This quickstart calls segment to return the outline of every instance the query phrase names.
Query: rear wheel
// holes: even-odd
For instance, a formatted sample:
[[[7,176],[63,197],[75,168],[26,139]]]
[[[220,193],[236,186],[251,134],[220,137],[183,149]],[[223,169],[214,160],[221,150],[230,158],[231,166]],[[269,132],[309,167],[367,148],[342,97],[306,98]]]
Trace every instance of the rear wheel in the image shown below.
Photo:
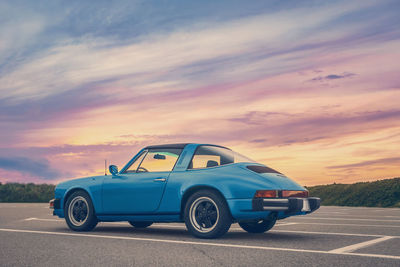
[[[209,190],[201,190],[190,196],[186,204],[184,218],[187,229],[193,235],[200,238],[216,238],[225,234],[230,228],[232,221],[228,206],[223,198],[216,192]]]
[[[272,219],[267,219],[251,222],[239,222],[240,227],[244,230],[250,233],[263,233],[269,230],[274,226],[276,222],[276,218],[270,218]]]
[[[138,228],[144,228],[148,227],[154,223],[150,222],[145,222],[133,221],[129,221],[129,222],[133,227]]]
[[[94,211],[94,207],[91,200],[90,196],[84,191],[76,191],[69,196],[66,202],[64,209],[64,213],[66,222],[70,229],[77,231],[89,231],[93,229],[97,225],[98,221]]]

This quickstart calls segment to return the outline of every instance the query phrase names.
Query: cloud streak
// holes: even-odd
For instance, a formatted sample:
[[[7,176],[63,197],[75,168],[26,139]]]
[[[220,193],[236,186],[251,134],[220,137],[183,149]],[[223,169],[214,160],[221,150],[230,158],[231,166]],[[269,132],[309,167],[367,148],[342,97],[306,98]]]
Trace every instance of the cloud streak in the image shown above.
[[[331,169],[350,169],[367,167],[372,166],[380,165],[395,164],[400,163],[400,157],[391,157],[389,158],[384,158],[372,160],[369,160],[355,163],[342,165],[337,165],[329,166],[326,168]]]
[[[246,137],[251,138],[255,138],[252,143],[257,143],[262,146],[269,145],[286,145],[296,143],[310,142],[327,139],[336,139],[348,135],[371,131],[384,127],[389,127],[400,120],[400,110],[396,110],[380,111],[381,110],[373,111],[359,112],[351,114],[335,113],[337,114],[320,114],[319,116],[315,114],[293,114],[262,112],[256,112],[254,111],[247,113],[240,117],[230,119],[231,121],[240,123],[252,127],[237,131],[227,136],[238,139]],[[231,127],[235,129],[244,127]],[[267,137],[264,139],[259,137]]]
[[[0,157],[0,169],[15,171],[28,174],[33,177],[37,177],[42,178],[48,180],[53,180],[58,178],[62,175],[60,172],[51,168],[48,161],[44,159],[32,159],[24,157]]]
[[[326,76],[319,76],[312,79],[310,80],[313,81],[323,81],[332,80],[348,78],[357,75],[353,73],[344,73],[340,75],[335,74],[331,74]]]

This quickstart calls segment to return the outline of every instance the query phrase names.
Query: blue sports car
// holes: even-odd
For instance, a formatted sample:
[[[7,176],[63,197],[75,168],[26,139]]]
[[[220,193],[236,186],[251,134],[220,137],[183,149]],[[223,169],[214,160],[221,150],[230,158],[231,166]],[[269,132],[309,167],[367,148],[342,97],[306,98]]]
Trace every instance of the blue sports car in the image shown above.
[[[307,190],[281,173],[235,152],[228,148],[216,145],[187,143],[147,146],[138,152],[119,172],[115,165],[109,166],[110,175],[97,176],[71,180],[58,184],[55,190],[55,199],[50,201],[50,208],[54,209],[53,214],[65,219],[68,226],[74,231],[88,231],[93,229],[99,221],[127,221],[135,228],[145,228],[156,222],[184,222],[190,233],[199,238],[215,238],[224,235],[229,229],[232,223],[238,222],[241,228],[250,233],[262,233],[272,228],[276,221],[291,216],[309,214],[320,207],[320,198],[310,197]]]

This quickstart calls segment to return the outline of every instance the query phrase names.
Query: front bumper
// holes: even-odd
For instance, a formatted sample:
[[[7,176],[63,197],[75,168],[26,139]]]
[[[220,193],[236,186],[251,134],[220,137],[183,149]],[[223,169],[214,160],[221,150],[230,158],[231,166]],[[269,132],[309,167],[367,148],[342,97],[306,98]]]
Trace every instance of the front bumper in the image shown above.
[[[53,199],[49,201],[49,208],[52,209],[53,209],[53,215],[55,215],[55,210],[57,210],[61,208],[60,201],[60,199]]]
[[[301,198],[291,197],[289,198],[254,198],[252,202],[252,207],[254,211],[283,211],[287,214],[292,214],[302,212],[306,213],[310,213],[316,210],[320,207],[320,198],[313,197],[305,198]]]

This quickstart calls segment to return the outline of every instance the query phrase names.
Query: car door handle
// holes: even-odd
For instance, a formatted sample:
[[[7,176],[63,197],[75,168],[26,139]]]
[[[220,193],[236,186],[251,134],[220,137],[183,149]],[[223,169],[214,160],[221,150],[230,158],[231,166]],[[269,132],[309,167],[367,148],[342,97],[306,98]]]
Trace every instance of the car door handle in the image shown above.
[[[166,178],[156,178],[155,177],[154,182],[165,182],[166,180]]]

